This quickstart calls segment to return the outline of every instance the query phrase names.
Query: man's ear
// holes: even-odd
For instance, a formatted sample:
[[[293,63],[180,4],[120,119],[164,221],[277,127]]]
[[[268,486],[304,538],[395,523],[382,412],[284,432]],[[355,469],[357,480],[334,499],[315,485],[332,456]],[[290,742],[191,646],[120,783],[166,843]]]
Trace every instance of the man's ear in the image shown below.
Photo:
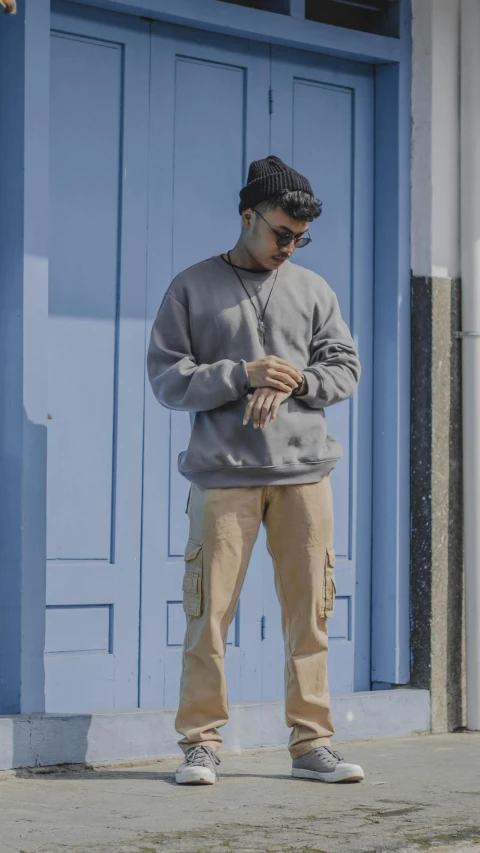
[[[253,211],[250,207],[242,212],[242,223],[245,228],[250,228],[252,223],[252,215]]]
[[[14,14],[16,13],[16,4],[15,0],[0,0],[0,10],[2,7],[5,13]]]

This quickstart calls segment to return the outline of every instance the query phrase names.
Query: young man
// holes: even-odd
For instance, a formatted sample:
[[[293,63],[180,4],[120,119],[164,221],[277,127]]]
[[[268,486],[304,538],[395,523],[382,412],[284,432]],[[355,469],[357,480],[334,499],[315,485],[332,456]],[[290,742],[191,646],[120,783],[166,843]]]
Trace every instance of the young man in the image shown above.
[[[361,766],[349,764],[329,746],[333,730],[327,679],[327,617],[332,616],[335,596],[332,503],[330,473],[342,453],[340,445],[327,434],[324,408],[351,397],[357,386],[361,369],[349,330],[342,319],[335,294],[320,276],[289,261],[295,250],[309,244],[308,226],[322,211],[308,180],[274,156],[251,163],[247,184],[240,192],[241,235],[233,250],[206,260],[179,274],[168,289],[153,326],[148,355],[148,372],[155,396],[164,407],[191,412],[192,433],[188,449],[179,456],[179,471],[192,483],[188,505],[190,528],[183,585],[183,600],[187,621],[177,724],[185,759],[176,772],[176,782],[213,784],[217,778],[218,750],[222,742],[218,729],[229,720],[224,665],[227,631],[234,615],[251,553],[262,521],[266,527],[281,607],[286,659],[286,721],[292,729],[289,743],[293,775],[327,782],[356,781],[365,778]]]

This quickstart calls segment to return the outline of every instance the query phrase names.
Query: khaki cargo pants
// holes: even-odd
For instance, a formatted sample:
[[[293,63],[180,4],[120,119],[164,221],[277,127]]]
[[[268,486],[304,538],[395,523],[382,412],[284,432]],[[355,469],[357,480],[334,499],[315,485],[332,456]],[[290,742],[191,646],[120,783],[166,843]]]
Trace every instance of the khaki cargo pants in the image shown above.
[[[288,745],[292,757],[299,757],[317,746],[328,745],[333,731],[327,676],[327,617],[332,615],[335,597],[332,499],[329,475],[315,484],[208,489],[192,485],[188,506],[190,531],[186,552],[186,569],[183,582],[183,600],[187,621],[176,729],[183,737],[179,744],[184,751],[199,743],[218,750],[222,742],[218,729],[228,721],[228,705],[224,661],[228,628],[234,616],[252,550],[262,521],[266,527],[269,551],[273,559],[276,590],[281,606],[286,661],[285,678],[286,723],[293,728]]]

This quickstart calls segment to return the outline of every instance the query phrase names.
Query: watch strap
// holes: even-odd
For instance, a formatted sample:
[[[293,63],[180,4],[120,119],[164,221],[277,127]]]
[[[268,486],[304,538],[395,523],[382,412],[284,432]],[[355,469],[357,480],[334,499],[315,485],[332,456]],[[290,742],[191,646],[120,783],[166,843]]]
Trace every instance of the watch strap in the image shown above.
[[[302,377],[300,381],[296,387],[292,392],[292,396],[298,396],[306,380],[305,374],[302,373]]]

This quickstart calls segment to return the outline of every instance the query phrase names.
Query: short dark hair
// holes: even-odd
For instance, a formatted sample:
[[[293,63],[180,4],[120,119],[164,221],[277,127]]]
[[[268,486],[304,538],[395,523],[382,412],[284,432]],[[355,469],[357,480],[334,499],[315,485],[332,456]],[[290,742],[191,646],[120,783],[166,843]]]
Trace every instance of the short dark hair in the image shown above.
[[[322,202],[303,190],[287,190],[262,201],[256,206],[265,211],[280,208],[290,217],[295,220],[312,222],[315,219],[319,217],[322,211]]]

